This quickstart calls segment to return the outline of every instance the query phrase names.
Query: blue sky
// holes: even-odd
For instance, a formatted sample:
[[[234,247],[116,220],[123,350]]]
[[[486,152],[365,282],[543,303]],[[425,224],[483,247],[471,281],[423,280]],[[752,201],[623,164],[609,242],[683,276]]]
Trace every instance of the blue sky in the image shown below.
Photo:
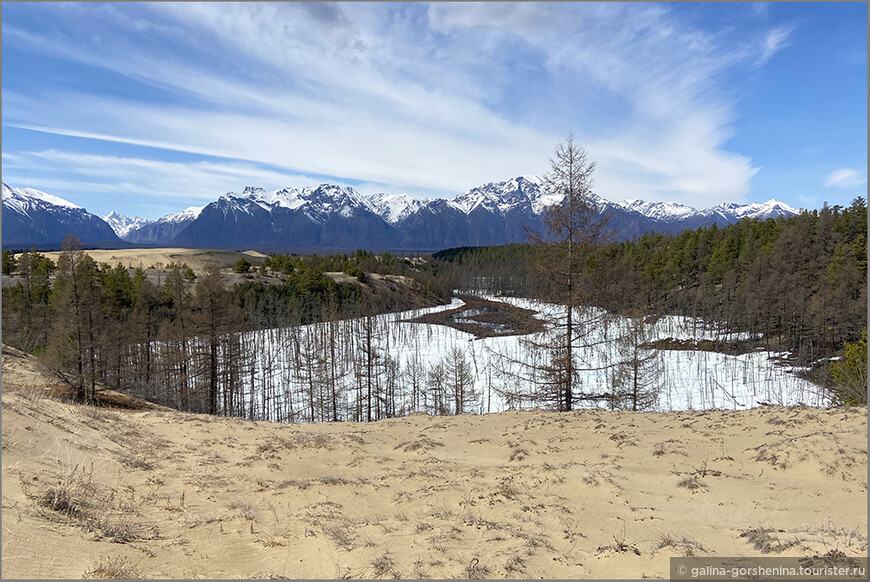
[[[555,146],[571,132],[596,162],[596,194],[615,201],[631,198],[682,202],[702,209],[725,201],[762,202],[774,197],[798,208],[847,203],[867,191],[867,10],[866,3],[386,4],[3,3],[2,12],[2,179],[11,186],[37,188],[70,200],[98,214],[118,212],[155,218],[251,185],[272,189],[329,182],[350,185],[361,191],[448,197],[486,182],[545,172]]]

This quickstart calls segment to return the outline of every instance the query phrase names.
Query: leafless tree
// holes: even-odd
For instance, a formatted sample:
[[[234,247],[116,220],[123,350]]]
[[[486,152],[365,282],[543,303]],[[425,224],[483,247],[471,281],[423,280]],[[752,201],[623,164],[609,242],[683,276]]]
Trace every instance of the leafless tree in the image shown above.
[[[586,150],[575,142],[572,135],[566,141],[558,145],[554,157],[550,159],[550,172],[543,178],[548,191],[560,196],[561,201],[548,209],[545,215],[546,234],[532,233],[530,237],[537,248],[533,263],[541,299],[564,307],[564,316],[557,319],[545,344],[533,347],[549,350],[550,355],[543,376],[544,397],[553,400],[554,407],[561,411],[572,411],[576,400],[595,399],[601,395],[584,394],[579,390],[577,374],[577,352],[589,331],[600,324],[600,313],[587,311],[593,300],[589,295],[590,287],[584,279],[589,270],[588,260],[591,253],[607,239],[606,218],[601,218],[594,200],[592,176],[596,163],[589,160]]]

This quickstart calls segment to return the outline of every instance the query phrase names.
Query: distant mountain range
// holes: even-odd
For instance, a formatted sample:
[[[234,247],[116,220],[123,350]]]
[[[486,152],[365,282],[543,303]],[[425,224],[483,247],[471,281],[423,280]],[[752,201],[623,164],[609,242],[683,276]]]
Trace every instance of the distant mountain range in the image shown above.
[[[522,176],[505,181],[479,186],[450,199],[420,199],[401,194],[362,195],[351,188],[325,184],[314,188],[289,188],[273,191],[248,186],[241,194],[230,192],[204,207],[192,207],[155,221],[127,217],[113,212],[102,219],[65,200],[34,190],[3,187],[3,244],[59,243],[68,231],[76,234],[84,242],[122,240],[128,243],[190,247],[281,249],[318,249],[430,250],[469,245],[494,245],[527,240],[527,229],[544,231],[544,211],[561,200],[545,189],[542,180],[534,176]],[[797,215],[799,211],[775,200],[744,205],[726,203],[702,211],[682,204],[633,200],[617,203],[593,196],[599,215],[610,215],[609,225],[617,240],[631,239],[647,232],[674,233],[716,223],[721,226],[746,218],[772,218]]]
[[[139,244],[153,244],[160,245],[172,240],[197,218],[204,207],[190,207],[180,212],[167,215],[155,221],[150,221],[123,234],[116,229],[118,236],[129,242]]]

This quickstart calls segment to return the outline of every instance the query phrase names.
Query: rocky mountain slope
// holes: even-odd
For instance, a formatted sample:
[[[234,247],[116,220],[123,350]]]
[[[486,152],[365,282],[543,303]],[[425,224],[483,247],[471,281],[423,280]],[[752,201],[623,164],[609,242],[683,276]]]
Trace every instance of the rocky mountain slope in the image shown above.
[[[110,225],[101,218],[62,198],[30,188],[12,188],[2,183],[2,246],[25,246],[47,243],[60,245],[66,234],[71,232],[84,242],[108,242],[120,240]]]

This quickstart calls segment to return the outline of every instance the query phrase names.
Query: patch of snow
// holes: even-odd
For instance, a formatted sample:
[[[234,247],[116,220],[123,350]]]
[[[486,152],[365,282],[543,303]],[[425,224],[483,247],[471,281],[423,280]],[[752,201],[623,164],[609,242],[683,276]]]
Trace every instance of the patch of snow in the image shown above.
[[[420,315],[462,306],[463,302],[455,297],[450,305],[376,316],[380,331],[376,340],[378,349],[404,369],[416,362],[425,373],[445,360],[454,348],[462,350],[472,370],[474,391],[477,395],[473,410],[481,413],[534,407],[536,403],[520,395],[529,390],[528,380],[520,380],[530,372],[522,367],[541,355],[528,350],[524,341],[547,342],[549,331],[529,336],[506,336],[477,339],[472,335],[446,326],[409,322]],[[714,352],[662,350],[657,352],[662,364],[659,398],[655,410],[740,409],[755,407],[763,403],[822,406],[827,403],[820,389],[776,362],[777,353],[757,352],[734,356]],[[272,394],[298,398],[306,381],[292,363],[288,341],[298,341],[305,346],[309,334],[321,334],[324,323],[305,326],[251,332],[249,341],[266,346],[255,355],[255,391],[264,385],[273,386]],[[615,337],[626,322],[625,318],[593,310],[592,316],[601,318],[605,325],[589,329],[588,346],[578,353],[578,380],[585,391],[601,393],[609,390],[613,370],[597,369],[616,359],[613,342],[595,342],[606,337]],[[660,318],[652,327],[651,337],[718,338],[723,335],[712,326],[681,318]],[[353,361],[361,348],[359,334],[352,331],[360,325],[360,319],[338,322],[347,329],[339,361],[349,398],[353,397]],[[564,308],[527,299],[495,297],[491,299],[535,310],[543,320],[551,322],[562,316]],[[503,395],[513,393],[516,397],[510,405]],[[298,410],[305,407],[296,402],[291,408]]]

